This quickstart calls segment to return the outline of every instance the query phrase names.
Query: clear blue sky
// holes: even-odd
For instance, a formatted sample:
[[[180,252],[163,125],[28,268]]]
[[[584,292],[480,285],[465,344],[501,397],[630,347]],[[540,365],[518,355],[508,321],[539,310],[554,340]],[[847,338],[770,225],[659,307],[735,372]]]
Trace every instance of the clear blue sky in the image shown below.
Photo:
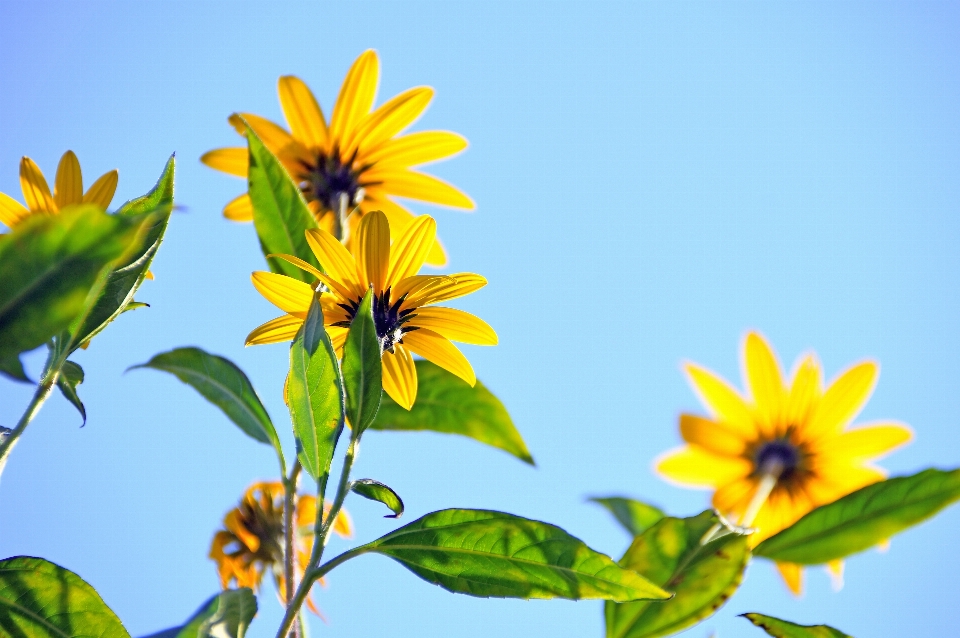
[[[466,154],[434,168],[479,202],[474,214],[414,207],[435,214],[455,269],[484,273],[491,285],[458,305],[488,319],[502,338],[497,348],[466,347],[479,377],[504,400],[539,463],[536,469],[468,440],[429,434],[368,434],[356,471],[397,488],[407,504],[409,521],[431,510],[457,506],[501,509],[561,525],[599,550],[619,556],[629,539],[603,512],[583,501],[587,495],[626,493],[690,515],[707,505],[708,494],[665,485],[650,470],[655,455],[677,444],[676,415],[700,408],[679,372],[679,361],[692,358],[739,382],[739,341],[747,328],[763,330],[788,365],[801,351],[816,349],[830,376],[857,359],[877,356],[883,365],[879,386],[860,420],[896,418],[914,426],[917,441],[883,462],[894,473],[960,465],[957,429],[960,410],[960,72],[960,6],[955,3],[400,2],[0,2],[0,191],[19,197],[17,161],[28,154],[51,176],[61,153],[73,148],[89,178],[119,167],[118,203],[151,187],[170,152],[177,152],[177,213],[141,299],[152,307],[126,315],[77,357],[88,375],[81,389],[90,416],[86,428],[63,398],[52,399],[18,446],[0,483],[0,555],[37,554],[71,568],[93,584],[136,636],[182,621],[219,586],[207,552],[211,535],[250,481],[276,476],[270,449],[251,442],[191,390],[157,371],[122,372],[162,350],[193,344],[230,357],[248,372],[291,446],[280,390],[286,364],[284,346],[242,347],[246,333],[276,313],[251,287],[248,273],[263,266],[252,227],[225,222],[220,207],[242,190],[242,182],[201,166],[203,151],[238,142],[225,117],[240,109],[280,120],[275,79],[296,73],[311,85],[328,111],[350,62],[366,48],[377,48],[382,60],[381,100],[416,84],[433,85],[438,97],[417,127],[456,129],[472,142]],[[754,563],[734,600],[690,636],[761,635],[734,615],[755,610],[803,622],[828,622],[856,636],[949,635],[960,625],[957,536],[960,507],[895,539],[889,553],[867,552],[848,561],[846,588],[834,594],[823,571],[812,571],[804,599],[792,599],[766,562]],[[387,558],[363,557],[335,571],[318,598],[330,624],[315,623],[313,636],[602,636],[601,603],[490,601],[452,595],[424,583]],[[349,501],[361,542],[394,528],[374,503]],[[30,388],[0,379],[0,423],[11,425],[28,401]],[[267,585],[252,636],[273,636],[281,610]],[[42,356],[26,359],[35,376]]]

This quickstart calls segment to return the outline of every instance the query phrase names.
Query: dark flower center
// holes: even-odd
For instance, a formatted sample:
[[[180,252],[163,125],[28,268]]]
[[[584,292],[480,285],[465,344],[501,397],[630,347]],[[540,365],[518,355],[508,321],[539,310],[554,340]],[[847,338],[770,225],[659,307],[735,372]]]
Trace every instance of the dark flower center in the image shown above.
[[[760,475],[768,474],[778,478],[786,479],[797,470],[801,460],[801,453],[797,446],[785,439],[776,439],[761,444],[757,449],[754,456],[756,471]]]
[[[319,201],[325,210],[340,211],[341,199],[345,196],[348,205],[357,204],[362,197],[358,195],[367,184],[362,183],[360,179],[362,172],[370,167],[353,168],[356,152],[349,161],[342,162],[339,154],[336,150],[330,155],[319,153],[314,163],[302,162],[303,169],[300,186],[308,201]]]
[[[373,316],[378,338],[382,351],[394,352],[394,346],[398,343],[402,343],[403,335],[417,329],[416,327],[403,325],[414,317],[415,308],[409,308],[401,311],[400,308],[406,296],[402,297],[391,304],[390,299],[390,288],[373,298]],[[351,300],[347,303],[338,305],[348,312],[350,320],[332,324],[349,328],[352,321],[359,307],[361,300]]]

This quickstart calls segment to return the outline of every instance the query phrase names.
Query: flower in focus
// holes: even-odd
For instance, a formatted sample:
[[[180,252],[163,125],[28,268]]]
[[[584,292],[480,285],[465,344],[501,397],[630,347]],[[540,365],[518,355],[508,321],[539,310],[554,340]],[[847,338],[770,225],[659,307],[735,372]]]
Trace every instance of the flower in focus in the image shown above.
[[[209,557],[215,561],[222,588],[237,587],[248,587],[258,590],[267,571],[272,573],[281,600],[285,599],[284,556],[284,525],[283,518],[284,488],[281,482],[259,482],[249,487],[237,507],[228,512],[223,521],[224,529],[217,532],[212,541]],[[317,510],[315,496],[298,494],[295,513],[296,531],[294,535],[295,565],[298,581],[306,569],[313,546],[314,526]],[[340,536],[348,538],[353,536],[352,524],[346,512],[341,509],[331,529]],[[319,613],[310,598],[307,603],[315,613]],[[326,502],[324,512],[329,513],[330,505]]]
[[[316,99],[304,82],[293,76],[281,76],[278,85],[280,103],[290,131],[254,114],[234,114],[228,120],[241,135],[246,131],[244,120],[279,159],[301,189],[320,227],[343,237],[335,228],[343,208],[358,206],[361,215],[373,210],[381,210],[388,216],[396,237],[411,222],[412,214],[391,198],[401,197],[462,209],[474,209],[471,199],[456,188],[432,176],[411,169],[416,166],[452,156],[466,148],[467,142],[462,136],[446,131],[427,131],[398,136],[425,111],[433,96],[433,89],[425,86],[409,89],[373,110],[379,79],[379,61],[375,50],[366,50],[353,64],[342,85],[328,124]],[[213,150],[203,155],[201,161],[215,169],[242,177],[248,176],[248,152],[246,146]],[[246,193],[227,203],[223,214],[234,221],[252,221],[252,204]],[[431,250],[426,263],[443,266],[446,257],[438,242]],[[358,220],[354,215],[349,223],[356,224]]]
[[[689,381],[711,416],[680,415],[680,433],[688,445],[665,454],[657,462],[657,471],[667,479],[687,486],[704,486],[715,489],[712,500],[714,507],[733,522],[757,528],[750,541],[753,546],[793,524],[807,512],[884,478],[886,473],[869,462],[912,439],[909,427],[892,421],[847,428],[871,396],[879,371],[878,363],[869,360],[851,366],[823,390],[820,365],[814,353],[799,357],[788,385],[775,355],[761,335],[749,332],[744,342],[743,369],[748,396],[744,397],[714,373],[690,362],[684,365]],[[800,565],[778,562],[778,567],[790,589],[799,595],[802,588],[802,573]],[[842,563],[837,561],[829,566],[836,577],[842,573]]]
[[[265,298],[287,313],[256,328],[247,337],[246,345],[273,343],[292,340],[296,335],[318,290],[330,290],[321,293],[320,301],[327,330],[337,354],[341,357],[350,324],[365,294],[372,286],[374,319],[382,351],[383,387],[389,396],[408,410],[413,406],[417,392],[417,374],[411,354],[420,355],[474,386],[476,378],[470,362],[450,340],[479,345],[496,345],[498,336],[487,323],[470,313],[432,305],[466,295],[486,285],[486,280],[480,275],[469,273],[430,276],[417,274],[435,241],[436,223],[430,216],[417,217],[391,246],[390,227],[386,214],[372,210],[360,222],[352,254],[329,232],[320,229],[306,230],[308,242],[326,274],[293,256],[275,255],[313,274],[318,283],[314,287],[287,276],[266,272],[255,272],[252,276],[253,284]]]
[[[53,194],[37,164],[28,157],[22,157],[20,165],[20,180],[26,206],[5,194],[0,192],[0,221],[9,228],[13,228],[21,221],[34,214],[56,214],[68,206],[79,204],[94,204],[106,210],[114,196],[118,181],[118,170],[113,170],[103,175],[95,181],[84,194],[81,167],[75,154],[69,150],[62,156],[57,170]]]

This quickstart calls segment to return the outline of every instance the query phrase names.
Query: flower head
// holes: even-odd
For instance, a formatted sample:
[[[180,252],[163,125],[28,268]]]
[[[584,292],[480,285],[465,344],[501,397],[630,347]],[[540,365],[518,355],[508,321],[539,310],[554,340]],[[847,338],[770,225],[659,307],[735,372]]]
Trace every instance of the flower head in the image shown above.
[[[307,231],[307,239],[325,274],[293,256],[276,255],[313,274],[317,282],[314,287],[290,277],[267,272],[254,272],[251,278],[257,290],[286,314],[262,325],[248,335],[246,345],[273,343],[292,340],[296,335],[318,290],[328,290],[320,295],[326,329],[340,357],[351,322],[367,290],[373,289],[373,315],[382,352],[383,389],[399,404],[410,410],[416,398],[418,377],[411,354],[420,355],[474,385],[476,378],[470,363],[451,340],[480,345],[496,345],[498,336],[486,322],[467,312],[432,305],[474,292],[487,283],[482,276],[470,273],[430,276],[417,274],[435,241],[436,223],[430,216],[417,217],[391,246],[389,221],[384,213],[372,210],[360,222],[352,254],[329,232],[319,229]]]
[[[85,203],[95,204],[105,210],[113,199],[118,181],[118,171],[114,170],[102,175],[84,194],[81,167],[74,152],[68,150],[62,157],[57,170],[53,193],[35,161],[27,157],[22,157],[20,165],[20,181],[26,207],[4,193],[0,193],[0,221],[9,228],[13,228],[21,221],[34,214],[56,214],[68,206]]]
[[[396,237],[410,222],[413,215],[391,198],[402,197],[463,209],[472,209],[474,205],[470,198],[454,187],[434,177],[411,169],[416,166],[446,158],[466,149],[467,142],[462,136],[446,131],[426,131],[400,136],[425,110],[433,97],[433,88],[421,86],[407,90],[374,109],[379,77],[379,61],[375,51],[369,49],[358,57],[345,78],[328,124],[317,101],[305,83],[293,76],[281,76],[278,87],[281,106],[290,131],[254,114],[232,114],[229,121],[241,135],[246,131],[245,121],[280,160],[300,187],[321,228],[333,231],[342,202],[351,207],[358,206],[361,215],[373,210],[381,210],[388,216]],[[233,175],[247,177],[248,157],[246,147],[215,149],[203,155],[201,160],[210,167]],[[223,215],[235,221],[252,221],[252,204],[244,193],[226,205]],[[441,266],[446,261],[440,243],[431,247],[427,262]]]
[[[813,353],[798,359],[788,385],[774,353],[760,334],[748,333],[744,345],[743,367],[747,396],[742,395],[711,371],[690,362],[684,365],[689,381],[711,416],[680,415],[680,433],[688,445],[661,456],[656,468],[663,477],[681,484],[714,488],[713,506],[733,522],[757,528],[750,541],[754,545],[797,522],[805,513],[885,477],[884,472],[869,462],[912,439],[912,431],[903,424],[891,422],[873,423],[854,428],[847,428],[871,395],[880,369],[873,360],[852,365],[823,390],[819,362]],[[791,589],[798,593],[801,586],[801,569],[796,564],[777,565]]]

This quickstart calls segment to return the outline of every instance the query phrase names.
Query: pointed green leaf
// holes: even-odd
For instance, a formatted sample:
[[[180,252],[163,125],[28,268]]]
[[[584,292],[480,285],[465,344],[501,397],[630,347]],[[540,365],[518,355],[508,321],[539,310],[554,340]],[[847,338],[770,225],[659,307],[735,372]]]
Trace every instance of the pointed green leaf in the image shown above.
[[[298,445],[298,455],[303,467],[321,486],[325,486],[335,448],[344,424],[344,399],[341,372],[332,344],[324,328],[322,310],[315,298],[309,310],[307,318],[292,345],[290,352],[291,363],[287,393],[290,412]]]
[[[130,638],[120,621],[91,586],[74,573],[44,559],[20,556],[0,561],[0,635],[22,638]]]
[[[351,490],[355,493],[368,499],[381,502],[394,512],[393,515],[386,515],[385,518],[400,518],[404,511],[404,505],[401,499],[393,489],[382,483],[371,479],[357,479],[351,485]]]
[[[590,501],[597,503],[609,511],[624,528],[633,536],[637,536],[654,524],[665,517],[665,513],[657,507],[635,500],[623,497],[592,497]]]
[[[57,385],[66,399],[79,411],[82,417],[84,426],[86,421],[86,413],[85,408],[77,393],[77,386],[83,382],[84,378],[84,373],[81,367],[77,364],[71,361],[66,361],[61,368],[60,374],[57,379]]]
[[[762,629],[768,634],[776,638],[852,638],[846,634],[826,625],[805,626],[756,613],[749,613],[740,615]]]
[[[157,183],[147,194],[133,199],[123,204],[116,212],[120,215],[140,215],[160,210],[172,210],[174,200],[175,154],[169,158]]]
[[[251,588],[241,588],[222,592],[208,599],[184,625],[159,632],[142,638],[242,638],[257,612],[257,600]]]
[[[13,361],[20,353],[40,346],[74,322],[96,293],[94,289],[114,260],[122,257],[135,239],[138,230],[136,220],[106,214],[95,206],[78,206],[55,216],[34,215],[20,223],[12,232],[0,236],[0,361],[4,362],[0,369],[17,378],[21,370]]]
[[[320,265],[306,241],[305,230],[316,227],[316,223],[299,188],[286,171],[281,163],[260,140],[252,128],[248,127],[247,132],[249,152],[248,191],[253,207],[253,220],[264,255],[279,254],[293,255],[320,269]],[[282,260],[269,257],[268,262],[271,271],[289,276],[311,284],[315,280],[310,274]]]
[[[424,430],[465,436],[505,451],[534,466],[533,459],[505,407],[479,380],[473,388],[451,373],[428,361],[418,360],[416,364],[419,385],[416,402],[409,412],[384,394],[376,419],[371,427],[377,430]]]
[[[663,518],[635,539],[620,562],[621,566],[641,573],[652,582],[676,594],[673,599],[661,603],[633,602],[618,604],[609,602],[605,604],[606,638],[651,638],[671,635],[708,617],[723,605],[740,584],[749,556],[746,536],[730,533],[701,546],[701,542],[720,522],[710,510],[695,517],[682,519],[670,517]]]
[[[669,598],[669,594],[631,570],[621,568],[608,557],[589,548],[583,542],[556,526],[500,512],[481,510],[450,509],[431,513],[365,546],[363,550],[391,557],[423,579],[452,592],[481,597],[593,599],[632,600]]]
[[[870,485],[828,504],[812,510],[793,525],[759,544],[753,554],[775,560],[803,564],[818,564],[841,558],[867,549],[911,526],[921,522],[960,498],[960,469],[949,471],[929,469],[911,476],[893,478]]]
[[[347,414],[351,427],[357,429],[358,435],[367,429],[374,420],[380,406],[382,391],[382,377],[381,350],[373,315],[373,303],[374,293],[371,288],[362,301],[352,322],[345,342],[342,369],[343,378],[346,394],[346,404]]]

